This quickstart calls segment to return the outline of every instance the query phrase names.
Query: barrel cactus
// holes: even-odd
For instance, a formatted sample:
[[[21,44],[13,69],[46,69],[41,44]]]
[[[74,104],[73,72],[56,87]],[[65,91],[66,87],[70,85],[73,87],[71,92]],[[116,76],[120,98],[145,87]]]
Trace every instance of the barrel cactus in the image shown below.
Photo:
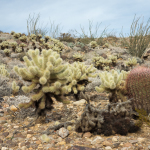
[[[146,114],[150,113],[150,91],[149,93],[150,85],[150,68],[148,68],[143,66],[139,66],[131,70],[126,79],[126,83],[125,85],[128,95],[129,98],[133,98],[132,102],[133,110],[139,109],[143,109],[148,113]]]

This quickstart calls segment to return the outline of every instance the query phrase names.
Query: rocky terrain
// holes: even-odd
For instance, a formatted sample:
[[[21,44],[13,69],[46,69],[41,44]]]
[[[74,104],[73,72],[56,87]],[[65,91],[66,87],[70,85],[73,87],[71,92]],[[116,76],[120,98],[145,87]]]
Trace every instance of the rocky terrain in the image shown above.
[[[78,102],[72,95],[65,96],[65,98],[70,101],[70,104],[64,104],[57,102],[55,98],[53,98],[54,103],[52,111],[48,112],[46,118],[44,122],[36,122],[33,126],[29,127],[23,128],[22,129],[23,125],[28,125],[31,121],[35,119],[34,108],[22,109],[20,110],[17,105],[22,102],[29,102],[31,93],[26,95],[20,88],[17,95],[13,95],[12,90],[12,82],[15,80],[20,87],[24,85],[29,85],[28,81],[24,81],[14,72],[13,68],[16,64],[21,67],[25,67],[25,64],[22,58],[29,49],[40,48],[44,48],[37,42],[27,40],[27,42],[22,41],[11,34],[0,33],[0,42],[6,41],[10,43],[16,42],[18,46],[22,43],[27,44],[23,48],[24,53],[20,53],[14,52],[12,46],[9,46],[6,48],[12,50],[8,56],[1,47],[0,52],[0,64],[5,64],[8,72],[10,76],[1,76],[0,81],[0,98],[1,102],[0,115],[0,123],[1,121],[0,130],[0,145],[1,149],[14,149],[18,150],[35,149],[41,150],[44,149],[55,150],[60,149],[65,150],[73,150],[77,149],[82,150],[98,150],[102,149],[111,150],[119,150],[138,149],[136,150],[145,149],[150,149],[150,142],[149,133],[150,127],[144,123],[140,130],[135,133],[129,133],[125,136],[117,134],[109,136],[99,135],[95,135],[89,132],[79,133],[75,131],[75,124],[72,120],[76,121],[80,118],[87,103],[85,99],[80,94]],[[129,54],[127,49],[116,46],[112,46],[110,43],[108,47],[102,46],[97,46],[92,48],[90,44],[61,42],[63,43],[63,47],[60,54],[61,58],[66,62],[72,64],[75,60],[73,56],[77,53],[83,54],[83,62],[88,66],[95,63],[92,60],[94,56],[101,56],[106,59],[110,55],[117,56],[117,62],[115,66],[111,66],[110,69],[120,70],[127,69],[128,71],[132,69],[127,67],[125,63],[130,57],[131,59],[134,57]],[[90,77],[89,80],[92,82],[87,85],[85,89],[85,93],[90,96],[90,103],[96,106],[100,104],[103,107],[109,104],[109,94],[105,92],[99,93],[95,90],[95,86],[101,86],[101,81],[99,77],[94,78]],[[149,54],[149,49],[147,49],[141,58],[136,57],[137,65],[149,67],[150,63]],[[50,126],[58,125],[65,122],[70,122],[72,121],[71,125],[66,127],[64,126],[54,129],[50,129],[51,133],[48,135],[41,132],[44,131]],[[105,71],[101,69],[97,69],[95,73],[100,73]]]

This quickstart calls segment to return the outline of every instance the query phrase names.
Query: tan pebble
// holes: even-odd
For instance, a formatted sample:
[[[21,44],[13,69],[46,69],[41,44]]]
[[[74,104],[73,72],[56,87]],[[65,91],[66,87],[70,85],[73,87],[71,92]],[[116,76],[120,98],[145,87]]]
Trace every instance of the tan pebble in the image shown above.
[[[36,138],[34,137],[32,137],[32,140],[36,140]]]
[[[107,146],[111,146],[113,144],[107,141],[105,141],[101,143],[103,144],[101,145]]]
[[[35,144],[41,144],[41,141],[39,140],[35,142],[37,143]]]
[[[130,143],[126,143],[122,146],[127,147],[131,147],[133,145]]]
[[[10,108],[10,110],[16,112],[18,109],[13,105],[11,105]]]
[[[27,138],[31,138],[33,136],[31,134],[27,134]]]
[[[67,143],[64,141],[60,141],[62,142],[58,142],[57,145],[65,145]]]
[[[85,137],[89,138],[93,135],[89,132],[87,132],[83,134],[83,137]]]
[[[28,147],[24,146],[20,149],[23,150],[27,150],[27,148]]]
[[[14,128],[19,128],[19,126],[14,126]]]
[[[139,138],[137,139],[139,143],[141,143],[145,141],[147,139],[143,138]]]

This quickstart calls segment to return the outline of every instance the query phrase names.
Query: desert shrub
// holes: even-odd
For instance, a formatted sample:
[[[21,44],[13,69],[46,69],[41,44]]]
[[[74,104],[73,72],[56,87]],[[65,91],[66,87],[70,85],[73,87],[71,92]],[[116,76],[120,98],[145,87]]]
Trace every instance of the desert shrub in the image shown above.
[[[141,58],[144,52],[148,46],[150,42],[150,24],[149,26],[150,18],[144,26],[144,24],[143,20],[140,24],[139,21],[141,17],[138,17],[136,20],[134,16],[134,18],[130,28],[130,32],[129,41],[127,41],[127,40],[123,35],[123,33],[121,33],[122,38],[123,36],[122,44],[123,44],[128,47],[128,53],[132,55],[133,56],[139,57]]]
[[[68,33],[61,33],[59,38],[57,38],[61,41],[71,42],[75,42],[74,36],[73,38],[72,35]]]

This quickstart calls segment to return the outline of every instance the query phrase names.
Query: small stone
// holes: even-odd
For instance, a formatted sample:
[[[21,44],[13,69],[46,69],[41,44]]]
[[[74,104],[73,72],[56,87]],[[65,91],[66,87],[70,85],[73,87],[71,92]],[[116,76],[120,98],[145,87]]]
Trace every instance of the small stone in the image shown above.
[[[89,132],[87,132],[83,134],[83,137],[89,138],[93,135]]]
[[[27,138],[31,138],[33,136],[31,134],[27,134]]]
[[[28,147],[25,146],[21,147],[21,150],[27,150],[27,148]]]
[[[58,132],[58,135],[62,137],[63,138],[67,137],[69,133],[69,131],[68,130],[64,128],[60,128]]]
[[[139,138],[136,140],[140,143],[144,142],[146,139],[144,138]]]
[[[131,147],[133,145],[130,143],[126,143],[122,146],[127,147]]]
[[[14,112],[18,111],[18,109],[13,105],[11,105],[10,108],[10,110]]]
[[[9,134],[9,132],[4,132],[2,135],[5,137],[7,137]]]
[[[114,148],[118,148],[120,144],[119,141],[118,143],[114,143],[113,146]]]
[[[82,99],[80,100],[72,103],[75,105],[82,105],[86,104],[86,100],[84,99]]]
[[[112,139],[113,142],[117,142],[118,140],[116,136],[115,135]]]
[[[1,150],[8,150],[8,148],[6,147],[2,147]]]
[[[62,142],[58,142],[57,145],[65,145],[67,143],[64,141],[60,141]]]
[[[0,124],[3,124],[7,122],[5,117],[1,117],[0,120]]]
[[[130,143],[134,144],[138,142],[137,140],[129,140]]]
[[[34,137],[32,137],[32,140],[35,141],[37,139]]]
[[[105,150],[111,150],[113,149],[109,146],[107,146],[106,145]]]
[[[37,145],[41,144],[41,142],[39,139],[37,142],[36,140],[36,144],[39,144]]]
[[[14,126],[15,129],[19,128],[19,126]]]
[[[107,141],[104,141],[102,144],[102,145],[107,146],[111,146],[113,144]]]
[[[148,145],[148,149],[150,150],[150,145]]]
[[[91,142],[92,145],[99,144],[105,140],[102,138],[103,137],[98,136]]]

